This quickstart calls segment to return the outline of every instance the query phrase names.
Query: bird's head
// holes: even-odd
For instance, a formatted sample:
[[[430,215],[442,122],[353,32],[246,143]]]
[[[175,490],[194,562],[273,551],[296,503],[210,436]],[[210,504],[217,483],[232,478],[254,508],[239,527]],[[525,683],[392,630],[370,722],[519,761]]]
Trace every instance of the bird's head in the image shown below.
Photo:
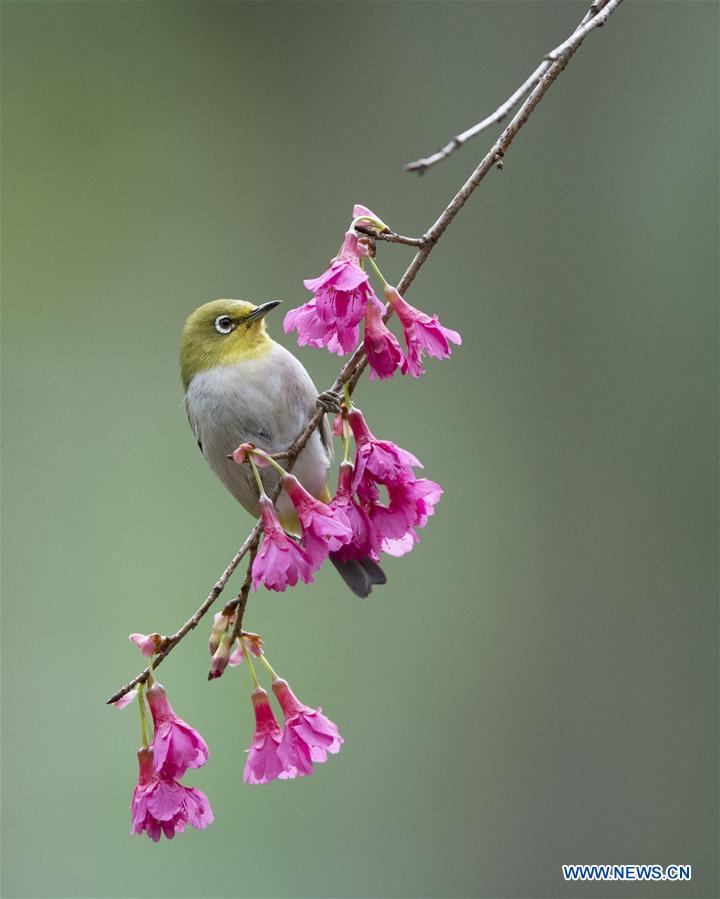
[[[264,316],[282,302],[275,300],[257,306],[243,300],[219,299],[200,306],[188,318],[181,334],[180,361],[183,383],[186,390],[195,374],[222,365],[231,365],[243,358],[261,354],[272,342],[265,331]]]

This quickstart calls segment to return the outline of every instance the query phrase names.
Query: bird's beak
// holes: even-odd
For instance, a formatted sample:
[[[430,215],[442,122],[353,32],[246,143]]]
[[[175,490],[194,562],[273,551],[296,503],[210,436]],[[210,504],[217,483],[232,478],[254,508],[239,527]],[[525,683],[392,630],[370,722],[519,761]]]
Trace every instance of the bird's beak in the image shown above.
[[[254,309],[247,317],[245,321],[248,322],[253,322],[262,319],[269,312],[281,304],[282,300],[272,300],[261,305]]]

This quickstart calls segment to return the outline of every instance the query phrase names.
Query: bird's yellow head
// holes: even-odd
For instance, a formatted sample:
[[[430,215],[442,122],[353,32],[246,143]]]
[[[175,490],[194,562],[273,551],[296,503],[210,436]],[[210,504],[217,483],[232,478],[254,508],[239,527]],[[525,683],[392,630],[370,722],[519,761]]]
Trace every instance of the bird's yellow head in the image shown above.
[[[266,332],[264,316],[282,301],[275,300],[256,306],[246,301],[229,299],[219,299],[200,306],[188,318],[181,334],[180,361],[183,382],[185,390],[196,373],[223,365],[231,365],[245,358],[259,355],[273,343]]]

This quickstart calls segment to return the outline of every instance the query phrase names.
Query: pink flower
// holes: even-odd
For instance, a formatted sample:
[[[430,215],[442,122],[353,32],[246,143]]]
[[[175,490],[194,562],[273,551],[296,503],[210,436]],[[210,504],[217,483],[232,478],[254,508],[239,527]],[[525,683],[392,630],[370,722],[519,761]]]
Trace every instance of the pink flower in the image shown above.
[[[310,773],[312,766],[309,750],[286,754],[284,760],[279,757],[279,749],[283,735],[269,702],[267,691],[257,687],[252,694],[252,699],[256,721],[256,726],[244,771],[244,782],[251,784],[264,784],[274,779],[290,779]]]
[[[348,231],[341,249],[326,271],[316,279],[304,280],[305,287],[313,293],[313,299],[302,306],[287,312],[284,321],[285,332],[297,329],[299,345],[326,346],[332,352],[343,354],[354,348],[358,338],[358,327],[369,302],[383,309],[369,282],[369,277],[359,264],[359,259],[368,252],[366,243],[352,231]]]
[[[366,220],[370,224],[379,232],[390,230],[384,222],[370,210],[366,207],[360,204],[355,204],[353,207],[353,221],[360,219]]]
[[[302,306],[288,311],[284,319],[284,329],[286,333],[296,329],[298,333],[297,341],[300,346],[308,345],[316,348],[327,347],[328,351],[340,355],[345,355],[353,350],[357,344],[359,336],[359,326],[340,326],[336,323],[325,323],[317,314],[315,301],[312,300]]]
[[[303,531],[303,546],[315,569],[319,568],[330,552],[335,552],[350,540],[352,536],[350,525],[343,510],[324,503],[314,498],[293,475],[286,475],[283,480],[283,486],[294,505]]]
[[[235,611],[234,608],[228,608],[224,607],[221,611],[217,612],[214,616],[209,639],[209,649],[211,656],[217,651],[221,638],[227,631],[234,618]]]
[[[380,311],[374,304],[368,303],[365,317],[364,350],[371,368],[370,379],[378,378],[382,379],[391,378],[404,359],[402,351],[396,338],[383,322]]]
[[[412,454],[389,441],[377,440],[370,431],[359,409],[353,408],[347,416],[353,432],[357,447],[357,456],[355,466],[355,489],[363,479],[383,484],[397,483],[414,479],[413,467],[423,467],[417,458]]]
[[[230,630],[228,628],[222,635],[218,644],[211,658],[211,668],[208,676],[208,680],[216,679],[221,677],[231,658],[232,639]]]
[[[321,709],[314,709],[305,705],[298,700],[285,680],[276,678],[271,686],[282,708],[285,719],[284,735],[278,752],[282,759],[292,759],[305,748],[314,763],[326,762],[328,752],[335,755],[344,741],[336,725],[321,713]]]
[[[138,687],[135,687],[116,700],[113,704],[116,708],[120,709],[124,708],[137,698],[138,692]]]
[[[380,554],[380,540],[373,525],[367,510],[355,500],[352,494],[352,484],[354,468],[351,462],[344,462],[340,465],[337,491],[329,506],[344,513],[349,523],[352,535],[351,540],[336,551],[333,555],[341,562],[356,559],[361,560],[369,557],[377,561]]]
[[[238,446],[228,457],[238,464],[242,464],[248,461],[251,457],[258,467],[267,467],[269,464],[268,455],[261,450],[258,450],[252,443],[246,442]]]
[[[156,633],[146,635],[138,633],[129,634],[129,640],[137,645],[143,655],[148,657],[152,656],[154,652],[159,651],[162,638],[160,634]]]
[[[449,342],[460,345],[462,341],[458,332],[443,327],[436,316],[431,317],[407,303],[394,287],[388,285],[384,291],[385,296],[398,316],[403,327],[407,346],[407,353],[402,365],[402,372],[418,377],[424,372],[421,365],[423,352],[427,351],[430,356],[437,358],[449,357],[451,353]]]
[[[415,529],[425,526],[443,492],[441,486],[427,479],[419,479],[388,486],[389,506],[374,504],[369,507],[370,518],[381,541],[381,548],[390,555],[400,556],[410,551],[418,539]]]
[[[234,668],[243,662],[245,654],[244,643],[248,643],[251,653],[257,657],[262,656],[262,646],[263,642],[260,635],[249,632],[243,632],[243,640],[236,640],[236,647],[229,659],[229,665]]]
[[[264,534],[261,548],[254,561],[252,568],[253,590],[257,590],[258,584],[263,583],[267,589],[283,592],[288,586],[294,586],[300,579],[306,583],[312,582],[313,566],[305,551],[285,533],[278,519],[274,506],[268,497],[260,497],[260,504]]]
[[[172,839],[176,833],[182,833],[188,824],[199,829],[203,829],[213,822],[213,814],[207,796],[198,789],[186,787],[174,780],[157,774],[154,769],[152,748],[143,748],[138,751],[139,771],[138,782],[133,794],[131,809],[132,821],[131,834],[139,834],[145,832],[156,843],[164,832],[167,839]]]
[[[155,731],[153,746],[155,770],[165,778],[181,778],[188,768],[199,768],[207,762],[209,754],[208,748],[203,738],[197,731],[176,715],[167,699],[165,691],[161,684],[156,683],[145,692],[153,717]]]

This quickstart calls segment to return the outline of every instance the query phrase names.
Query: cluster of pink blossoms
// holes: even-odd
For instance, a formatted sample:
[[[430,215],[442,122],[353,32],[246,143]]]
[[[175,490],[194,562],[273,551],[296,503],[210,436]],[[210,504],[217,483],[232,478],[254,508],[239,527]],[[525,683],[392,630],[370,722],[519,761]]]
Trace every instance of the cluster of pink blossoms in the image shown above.
[[[281,592],[301,580],[310,584],[314,574],[329,556],[341,562],[370,559],[377,562],[382,551],[394,556],[401,556],[410,551],[418,540],[417,529],[425,526],[443,492],[439,484],[425,478],[417,478],[413,469],[423,466],[414,455],[390,441],[378,440],[369,429],[360,410],[350,405],[335,419],[334,434],[348,438],[351,433],[356,443],[355,462],[346,459],[340,464],[337,492],[328,505],[312,497],[293,475],[286,473],[262,452],[247,444],[241,445],[232,456],[236,461],[276,465],[282,473],[283,487],[294,505],[302,532],[299,540],[285,533],[271,499],[261,492],[260,505],[263,524],[263,541],[252,567],[253,589],[262,584],[268,589]],[[386,490],[388,503],[382,501],[380,487]]]
[[[206,764],[209,754],[207,744],[196,730],[176,715],[161,684],[154,681],[147,689],[139,687],[124,696],[115,704],[123,708],[136,696],[140,704],[143,746],[138,750],[139,776],[131,802],[132,834],[146,833],[156,843],[163,833],[169,840],[189,825],[202,830],[214,820],[208,797],[199,789],[186,786],[179,782],[189,768],[199,768]],[[151,645],[157,645],[159,635],[132,634],[129,638],[138,644],[145,655],[152,655]],[[148,726],[147,705],[151,711],[154,733],[152,743],[148,746]]]
[[[394,287],[389,286],[374,262],[369,241],[354,230],[354,225],[360,222],[372,225],[379,233],[390,229],[365,206],[357,205],[353,208],[353,222],[336,257],[331,260],[329,268],[317,278],[304,280],[304,285],[314,297],[302,306],[289,311],[284,318],[285,332],[297,331],[298,344],[326,348],[331,352],[344,355],[354,350],[358,342],[360,325],[364,318],[363,346],[371,369],[371,378],[390,379],[399,367],[402,373],[418,377],[423,374],[422,357],[424,352],[437,359],[451,356],[450,343],[460,345],[461,338],[457,331],[443,327],[435,315],[430,316],[407,303]],[[404,354],[397,339],[384,323],[385,308],[374,292],[364,265],[366,258],[382,281],[384,297],[402,325],[406,349]]]
[[[231,456],[237,464],[251,464],[258,484],[263,540],[251,567],[253,590],[262,584],[268,589],[281,592],[301,581],[309,583],[328,557],[338,565],[360,562],[368,575],[383,553],[400,557],[412,549],[444,491],[436,482],[414,475],[421,462],[411,453],[390,441],[376,439],[347,392],[332,432],[343,440],[344,450],[335,496],[327,504],[316,499],[273,459],[250,444],[242,444]],[[314,298],[285,316],[285,331],[297,330],[299,344],[321,347],[342,355],[354,350],[364,320],[363,347],[374,378],[391,378],[397,370],[420,377],[424,352],[437,359],[451,356],[450,344],[461,344],[461,335],[408,304],[395,288],[388,285],[375,263],[373,241],[357,233],[353,227],[363,221],[379,233],[390,229],[366,207],[354,206],[354,219],[338,254],[321,277],[303,282]],[[255,785],[307,776],[344,743],[337,726],[318,709],[303,704],[267,661],[261,636],[241,630],[239,599],[230,602],[215,615],[209,641],[211,664],[208,680],[220,678],[227,668],[246,662],[253,686],[251,697],[256,722],[244,770],[244,782]],[[209,756],[207,745],[198,732],[175,714],[161,685],[153,677],[152,659],[173,645],[166,636],[137,634],[129,637],[150,660],[147,682],[124,694],[114,705],[122,708],[137,697],[141,710],[142,746],[138,753],[139,775],[131,803],[132,834],[146,833],[156,843],[163,833],[170,840],[189,825],[202,830],[214,819],[206,794],[179,782],[188,769],[204,766]],[[269,465],[280,471],[283,489],[293,503],[300,529],[299,537],[286,533],[271,499],[266,495],[257,468]],[[283,726],[277,720],[267,691],[258,683],[253,658],[260,661],[272,678],[272,690],[283,714]],[[387,307],[376,296],[364,267],[366,260],[380,278]],[[403,328],[405,350],[384,323],[392,310]],[[148,740],[150,708],[154,736]],[[350,457],[351,439],[355,444],[354,461]],[[384,576],[378,567],[373,584]]]
[[[344,741],[336,725],[318,709],[305,705],[295,695],[286,681],[278,676],[265,657],[260,635],[244,632],[234,638],[235,648],[219,655],[222,645],[232,642],[236,611],[231,602],[215,618],[209,641],[212,663],[209,679],[220,677],[227,666],[236,666],[247,660],[253,684],[252,699],[255,718],[255,727],[244,771],[244,781],[249,784],[265,784],[275,779],[286,780],[311,774],[315,765],[326,761],[329,754],[336,754]],[[143,744],[138,752],[139,774],[131,804],[132,834],[146,833],[156,843],[163,834],[170,840],[189,825],[202,830],[214,820],[208,797],[199,789],[188,787],[179,782],[189,768],[198,768],[206,764],[209,754],[207,745],[199,732],[177,716],[167,698],[164,687],[150,675],[149,686],[139,685],[115,703],[121,709],[137,698],[140,705]],[[272,689],[284,715],[284,727],[280,726],[270,705],[268,693],[260,687],[250,655],[259,659],[272,675]],[[151,659],[168,640],[158,634],[131,634],[130,639]],[[148,741],[148,706],[152,717],[153,729],[152,743]]]

